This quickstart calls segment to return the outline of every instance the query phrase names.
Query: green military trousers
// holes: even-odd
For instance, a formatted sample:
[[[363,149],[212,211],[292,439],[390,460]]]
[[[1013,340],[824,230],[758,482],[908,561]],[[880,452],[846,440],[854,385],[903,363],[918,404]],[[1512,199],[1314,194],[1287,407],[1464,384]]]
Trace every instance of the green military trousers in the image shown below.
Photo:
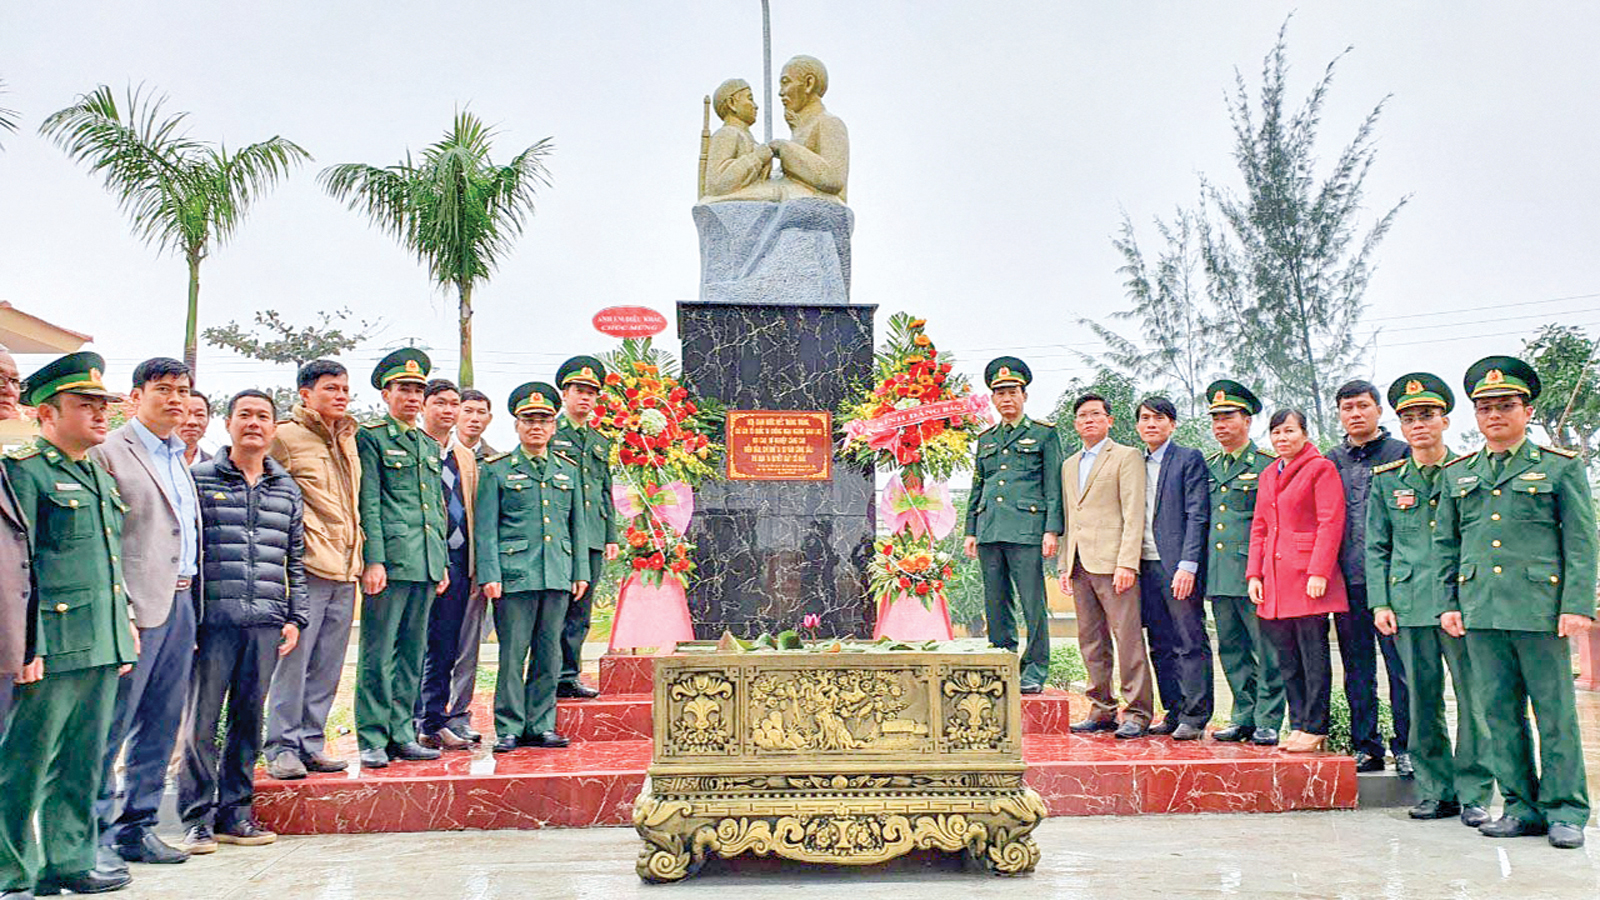
[[[1210,597],[1217,636],[1217,653],[1233,697],[1230,724],[1242,727],[1279,730],[1282,726],[1286,705],[1286,698],[1276,646],[1262,634],[1255,606],[1247,597],[1217,596]]]
[[[562,665],[562,633],[572,595],[571,590],[542,590],[507,593],[494,603],[494,620],[499,642],[499,671],[494,700],[494,720],[497,737],[530,737],[556,729],[556,689]]]
[[[1465,805],[1487,807],[1491,799],[1494,781],[1487,757],[1488,747],[1482,710],[1475,701],[1472,668],[1464,638],[1453,638],[1437,626],[1399,628],[1398,645],[1409,686],[1411,725],[1407,749],[1414,765],[1417,800],[1457,801]],[[1457,702],[1457,730],[1453,749],[1446,719],[1443,691],[1447,666]]]
[[[588,551],[591,589],[586,591],[581,599],[573,599],[568,604],[561,638],[562,648],[562,664],[559,681],[564,684],[578,684],[581,670],[582,648],[591,628],[592,618],[592,600],[596,588],[603,579],[603,568],[606,563],[603,549],[592,549]]]
[[[415,713],[426,646],[427,623],[436,585],[427,582],[390,581],[383,592],[362,599],[359,635],[359,671],[354,707],[359,749],[387,750],[391,746],[416,741]]]
[[[1487,760],[1505,801],[1505,814],[1530,823],[1561,823],[1583,828],[1589,819],[1590,811],[1573,684],[1569,640],[1552,633],[1486,629],[1468,631],[1465,640],[1472,671],[1472,690],[1483,712],[1489,749]],[[1530,701],[1539,732],[1540,760],[1536,771],[1527,712]]]
[[[84,873],[96,867],[97,828],[94,806],[99,791],[102,761],[112,721],[117,689],[117,665],[108,665],[46,675],[41,681],[15,686],[15,703],[8,729],[0,743],[0,890],[32,891],[41,876],[64,877]],[[34,811],[39,813],[39,832],[35,840]]]
[[[1037,543],[985,542],[978,544],[978,556],[984,584],[987,633],[990,645],[1015,652],[1018,644],[1015,607],[1019,602],[1027,629],[1027,645],[1022,654],[1020,680],[1024,683],[1043,685],[1048,677],[1050,648],[1041,546]]]

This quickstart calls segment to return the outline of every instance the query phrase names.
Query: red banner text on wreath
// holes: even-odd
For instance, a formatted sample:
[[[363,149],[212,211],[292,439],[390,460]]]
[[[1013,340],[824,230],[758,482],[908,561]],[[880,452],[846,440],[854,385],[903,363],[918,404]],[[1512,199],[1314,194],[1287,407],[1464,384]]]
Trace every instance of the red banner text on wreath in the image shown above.
[[[950,418],[975,412],[981,407],[968,398],[963,398],[925,404],[902,410],[896,410],[879,417],[862,422],[860,427],[867,435],[873,435],[936,419]]]
[[[597,331],[610,336],[620,338],[637,338],[648,337],[662,332],[667,326],[667,320],[662,314],[651,308],[640,306],[617,306],[604,309],[595,314],[592,321]]]
[[[727,476],[729,480],[830,480],[833,453],[831,413],[824,411],[730,411],[726,420]]]

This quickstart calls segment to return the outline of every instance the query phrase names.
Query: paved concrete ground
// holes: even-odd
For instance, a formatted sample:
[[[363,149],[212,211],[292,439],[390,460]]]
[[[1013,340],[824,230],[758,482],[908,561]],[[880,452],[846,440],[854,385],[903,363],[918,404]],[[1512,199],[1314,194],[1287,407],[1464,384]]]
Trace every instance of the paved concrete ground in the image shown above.
[[[1052,819],[1036,831],[1044,856],[1037,873],[1026,879],[1003,879],[963,871],[952,859],[922,857],[874,868],[825,868],[768,860],[716,863],[682,886],[644,886],[632,870],[639,842],[630,828],[282,838],[267,848],[228,847],[178,866],[135,866],[136,885],[116,896],[133,900],[196,898],[211,900],[522,900],[526,898],[730,897],[837,897],[842,890],[870,890],[873,899],[960,900],[977,897],[1104,898],[1333,898],[1401,900],[1504,898],[1519,900],[1590,900],[1600,895],[1600,829],[1590,828],[1588,849],[1558,852],[1540,839],[1490,840],[1452,821],[1413,823],[1400,810],[1358,812]]]

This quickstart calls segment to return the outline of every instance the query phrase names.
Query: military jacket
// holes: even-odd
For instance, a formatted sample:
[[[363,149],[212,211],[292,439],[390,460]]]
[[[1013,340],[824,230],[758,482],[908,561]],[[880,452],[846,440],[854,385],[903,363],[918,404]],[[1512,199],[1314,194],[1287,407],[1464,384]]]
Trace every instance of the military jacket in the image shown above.
[[[475,538],[477,550],[477,579],[480,584],[500,582],[504,593],[541,590],[569,590],[574,581],[589,581],[588,554],[582,551],[587,540],[581,503],[581,475],[577,464],[558,454],[549,452],[543,460],[530,458],[520,446],[516,450],[488,458],[481,467],[475,509]]]
[[[35,443],[6,457],[7,474],[33,538],[31,558],[39,594],[39,619],[36,626],[38,655],[45,658],[47,674],[136,662],[131,614],[127,601],[121,563],[123,518],[127,509],[109,472],[91,460],[74,461],[41,436]]]
[[[1444,483],[1444,470],[1441,466],[1431,482],[1411,457],[1374,467],[1366,513],[1365,562],[1369,607],[1391,609],[1402,627],[1437,627],[1445,608],[1444,593],[1434,575],[1437,567],[1433,538],[1437,525],[1441,487]]]
[[[550,450],[566,457],[578,465],[581,475],[582,514],[584,518],[589,549],[603,549],[607,543],[617,543],[616,524],[617,517],[612,492],[613,480],[610,466],[611,442],[596,429],[588,425],[576,425],[564,412],[558,415],[558,427],[550,445]]]
[[[1561,613],[1594,617],[1596,605],[1597,536],[1594,506],[1581,462],[1570,452],[1547,449],[1526,441],[1509,457],[1498,477],[1492,473],[1492,463],[1485,449],[1453,461],[1441,473],[1442,484],[1435,535],[1438,579],[1443,588],[1445,610],[1462,612],[1466,628],[1554,632]]]
[[[1025,416],[1015,426],[995,425],[978,436],[965,534],[982,542],[1038,543],[1046,532],[1061,535],[1064,526],[1061,484],[1062,456],[1053,424],[1034,421]]]
[[[406,428],[388,415],[357,430],[356,445],[362,472],[359,494],[360,525],[364,534],[363,555],[366,564],[384,564],[388,581],[439,582],[444,578],[448,564],[445,543],[445,518],[440,445],[419,428]]]
[[[1260,474],[1276,459],[1275,455],[1250,444],[1245,447],[1237,458],[1221,451],[1206,457],[1211,480],[1209,489],[1211,520],[1205,590],[1207,596],[1243,597],[1248,595],[1247,571],[1252,522]]]

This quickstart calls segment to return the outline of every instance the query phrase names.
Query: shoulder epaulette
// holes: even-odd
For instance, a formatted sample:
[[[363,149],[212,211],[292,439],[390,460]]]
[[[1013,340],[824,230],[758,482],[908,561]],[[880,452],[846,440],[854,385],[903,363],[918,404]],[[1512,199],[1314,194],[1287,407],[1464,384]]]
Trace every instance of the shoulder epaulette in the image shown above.
[[[16,460],[24,460],[32,457],[38,455],[40,451],[37,445],[30,444],[26,446],[13,449],[6,454],[8,458]]]
[[[1052,430],[1056,429],[1056,422],[1045,420],[1035,420],[1036,423]]]
[[[362,425],[363,428],[371,429],[384,428],[387,424],[384,420],[380,419]]]
[[[1467,460],[1474,458],[1477,454],[1477,451],[1460,456],[1445,463],[1443,467],[1447,468]]]
[[[497,462],[512,455],[512,451],[506,451],[487,456],[482,462],[485,464]]]
[[[1409,459],[1409,457],[1405,457],[1372,468],[1372,472],[1374,475],[1394,470],[1403,467]]]
[[[1223,451],[1219,450],[1205,457],[1208,464],[1220,460],[1223,455]]]
[[[1579,456],[1578,452],[1568,449],[1540,444],[1539,446],[1541,450],[1555,454],[1570,459],[1574,459]]]
[[[1274,448],[1257,448],[1257,455],[1272,459],[1277,459],[1278,455]]]

